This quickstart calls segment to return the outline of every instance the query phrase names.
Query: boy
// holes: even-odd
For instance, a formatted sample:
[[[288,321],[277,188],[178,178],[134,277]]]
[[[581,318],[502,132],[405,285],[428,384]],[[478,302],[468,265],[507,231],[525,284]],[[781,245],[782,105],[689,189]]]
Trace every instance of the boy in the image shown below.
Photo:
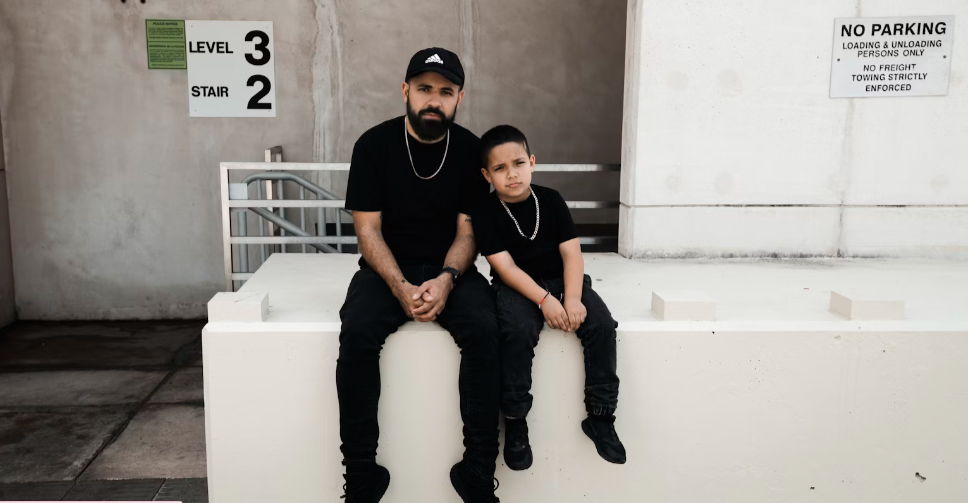
[[[504,124],[489,130],[481,139],[481,172],[495,190],[485,200],[472,221],[479,248],[490,264],[499,322],[502,375],[502,411],[506,418],[505,463],[515,471],[531,467],[533,456],[529,443],[526,417],[531,407],[531,366],[543,320],[552,328],[576,332],[584,347],[585,370],[585,402],[588,416],[581,424],[583,431],[593,441],[600,456],[612,463],[625,463],[626,454],[614,428],[619,380],[616,374],[616,323],[601,298],[592,290],[590,277],[584,274],[584,265],[576,229],[564,200],[556,190],[530,184],[535,161],[525,136],[516,128]]]

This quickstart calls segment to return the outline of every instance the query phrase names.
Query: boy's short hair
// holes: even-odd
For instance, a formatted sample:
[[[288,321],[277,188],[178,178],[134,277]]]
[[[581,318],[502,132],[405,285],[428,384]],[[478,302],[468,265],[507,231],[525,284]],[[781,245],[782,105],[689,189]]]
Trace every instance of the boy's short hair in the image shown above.
[[[494,148],[507,143],[519,143],[523,145],[528,155],[531,156],[531,151],[526,137],[520,130],[510,125],[500,125],[492,128],[483,135],[480,140],[480,149],[481,155],[480,159],[481,167],[487,171],[489,167],[488,160],[490,153]]]

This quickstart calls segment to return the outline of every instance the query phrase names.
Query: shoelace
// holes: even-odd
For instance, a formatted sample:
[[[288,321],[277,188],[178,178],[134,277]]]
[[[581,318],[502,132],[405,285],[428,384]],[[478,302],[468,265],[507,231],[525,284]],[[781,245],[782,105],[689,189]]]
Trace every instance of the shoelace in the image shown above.
[[[349,500],[350,497],[357,496],[363,489],[362,487],[358,486],[357,490],[353,491],[353,494],[347,491],[348,486],[345,482],[342,487],[344,493],[339,499]]]

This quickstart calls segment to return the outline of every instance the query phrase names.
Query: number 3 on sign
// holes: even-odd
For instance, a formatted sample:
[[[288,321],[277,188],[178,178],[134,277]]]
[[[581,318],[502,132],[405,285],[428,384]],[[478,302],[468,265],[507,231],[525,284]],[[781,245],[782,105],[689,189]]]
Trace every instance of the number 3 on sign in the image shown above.
[[[186,32],[189,96],[190,117],[276,117],[275,66],[272,22],[236,21],[194,21],[186,20]]]

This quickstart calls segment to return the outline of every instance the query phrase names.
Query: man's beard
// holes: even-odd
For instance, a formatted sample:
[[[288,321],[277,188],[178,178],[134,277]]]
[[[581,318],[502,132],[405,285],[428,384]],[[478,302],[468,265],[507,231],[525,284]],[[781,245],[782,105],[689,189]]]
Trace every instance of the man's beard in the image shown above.
[[[448,116],[443,110],[435,108],[426,108],[416,113],[411,106],[409,99],[406,106],[408,120],[409,124],[420,140],[430,142],[438,140],[442,138],[448,130],[453,122],[455,114]],[[427,120],[425,117],[429,115],[433,115],[437,116],[438,120]]]

